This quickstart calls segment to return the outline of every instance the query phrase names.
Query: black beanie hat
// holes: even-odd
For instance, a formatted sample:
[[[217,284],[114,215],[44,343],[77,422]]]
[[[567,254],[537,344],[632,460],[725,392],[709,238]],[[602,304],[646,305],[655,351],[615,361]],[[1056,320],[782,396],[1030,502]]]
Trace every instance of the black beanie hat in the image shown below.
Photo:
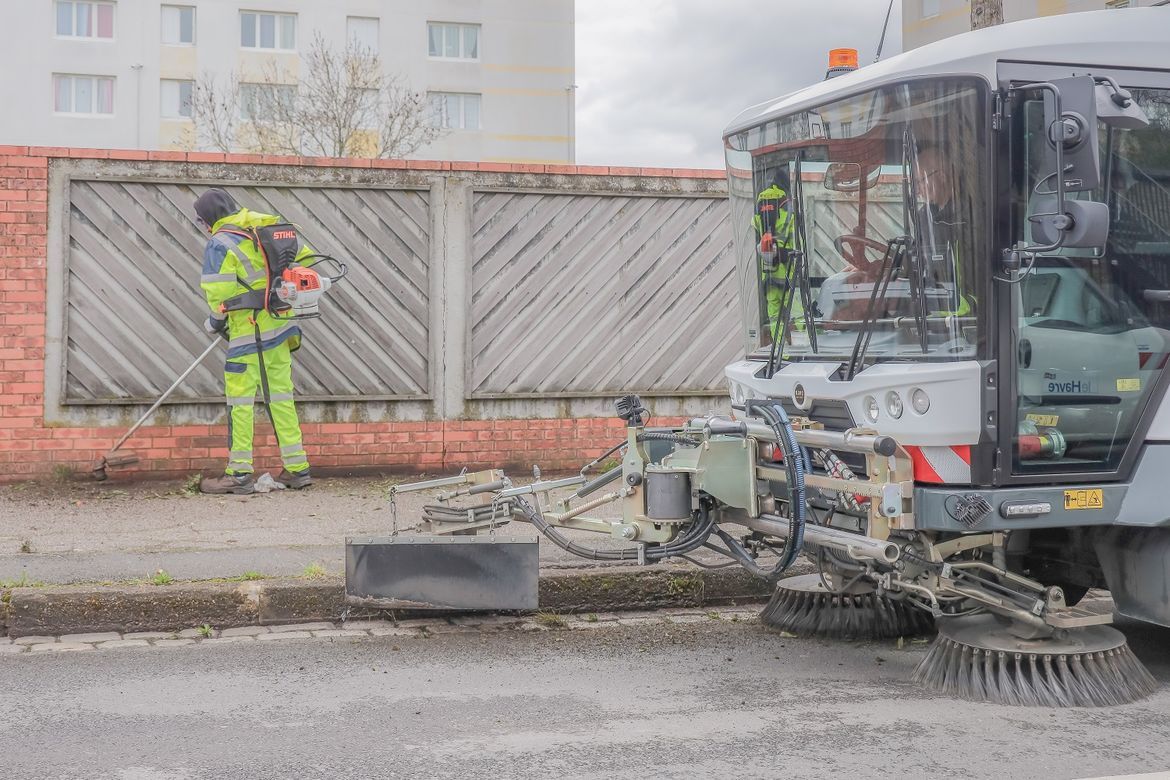
[[[194,206],[196,214],[210,227],[221,219],[238,211],[240,207],[228,193],[218,188],[213,188],[206,191],[196,199]]]

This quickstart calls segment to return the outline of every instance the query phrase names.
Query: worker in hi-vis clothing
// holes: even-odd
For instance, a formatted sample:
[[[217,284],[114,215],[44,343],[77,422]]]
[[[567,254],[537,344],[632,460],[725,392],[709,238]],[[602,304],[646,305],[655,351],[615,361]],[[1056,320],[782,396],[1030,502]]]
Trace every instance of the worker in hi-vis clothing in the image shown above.
[[[249,234],[250,229],[285,222],[282,218],[241,208],[227,192],[217,188],[206,191],[195,201],[195,210],[202,226],[212,234],[204,253],[201,283],[210,311],[205,328],[227,339],[228,347],[225,369],[225,391],[229,414],[229,454],[224,476],[202,480],[201,492],[219,494],[244,494],[254,492],[253,441],[254,405],[258,389],[264,392],[284,466],[276,481],[296,490],[311,485],[310,471],[293,397],[291,353],[300,347],[301,329],[286,316],[273,315],[263,308],[224,311],[225,302],[241,294],[265,290],[268,283],[267,264]],[[301,245],[296,259],[312,254],[311,247]]]
[[[791,314],[796,330],[804,330],[801,302],[793,294],[792,276],[794,268],[790,251],[795,247],[795,222],[788,208],[787,177],[780,169],[773,183],[758,194],[753,222],[760,262],[761,283],[763,287],[770,341],[775,341],[784,325],[780,321],[787,298],[792,297]]]

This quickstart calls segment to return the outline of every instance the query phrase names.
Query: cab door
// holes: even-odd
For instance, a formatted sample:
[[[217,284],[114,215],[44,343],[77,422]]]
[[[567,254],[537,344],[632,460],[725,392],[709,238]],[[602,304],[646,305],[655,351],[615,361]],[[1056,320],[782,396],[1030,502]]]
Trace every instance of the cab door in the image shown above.
[[[996,281],[1001,363],[1006,372],[1000,395],[1000,482],[1049,482],[1124,479],[1132,465],[1153,415],[1164,396],[1170,341],[1170,76],[1164,72],[1110,72],[1094,70],[1092,76],[1108,75],[1130,90],[1151,120],[1148,128],[1118,129],[1099,123],[1100,184],[1095,189],[1068,194],[1070,199],[1089,199],[1109,206],[1110,228],[1105,246],[1094,249],[1059,249],[1026,261],[1018,282]],[[1013,64],[1000,67],[1000,86],[1004,109],[1001,119],[1001,192],[1000,247],[1042,243],[1027,216],[1043,211],[1042,200],[1052,187],[1043,91],[1021,89],[1025,84],[1086,75],[1084,68]]]

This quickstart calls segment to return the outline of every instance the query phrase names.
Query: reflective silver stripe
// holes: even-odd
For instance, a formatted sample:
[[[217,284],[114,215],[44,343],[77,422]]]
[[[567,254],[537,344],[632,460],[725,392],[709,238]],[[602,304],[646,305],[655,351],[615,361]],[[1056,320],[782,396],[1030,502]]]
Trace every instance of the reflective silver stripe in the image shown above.
[[[254,397],[235,397],[227,396],[227,404],[230,406],[251,406],[255,404]]]
[[[219,273],[217,274],[205,274],[200,277],[201,284],[206,284],[226,282],[238,282],[238,277],[234,274]]]
[[[251,462],[252,454],[250,451],[231,451],[229,454],[229,458],[233,461]]]
[[[298,456],[287,456],[282,459],[285,466],[290,466],[308,463],[307,455],[300,455]]]
[[[919,449],[930,466],[944,483],[970,483],[972,478],[971,466],[967,463],[952,449],[946,446],[924,446]]]
[[[245,273],[244,281],[249,285],[257,281],[264,279],[266,275],[265,269],[255,269],[245,258],[240,261]]]
[[[294,400],[294,395],[291,393],[274,393],[269,395],[272,403],[281,402],[289,402]]]
[[[234,461],[229,461],[227,468],[228,470],[238,472],[251,473],[254,471],[252,463],[248,462]]]
[[[304,452],[304,447],[302,442],[283,446],[280,449],[281,455],[293,455]]]
[[[276,338],[291,329],[299,326],[294,323],[289,323],[270,331],[261,331],[261,340],[266,342]],[[228,344],[229,350],[239,347],[254,345],[256,340],[254,332],[245,336],[241,336],[231,339]]]

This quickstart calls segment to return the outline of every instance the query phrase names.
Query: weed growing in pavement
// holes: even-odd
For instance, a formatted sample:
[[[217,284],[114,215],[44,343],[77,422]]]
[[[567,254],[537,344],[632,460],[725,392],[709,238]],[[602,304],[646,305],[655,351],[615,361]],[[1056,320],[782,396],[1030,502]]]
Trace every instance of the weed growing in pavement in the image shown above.
[[[197,495],[200,493],[200,485],[202,480],[202,476],[199,472],[189,476],[185,481],[180,489],[179,493],[186,496]]]
[[[27,540],[22,540],[20,547],[20,552],[26,554],[30,554],[33,552],[32,548],[31,541],[26,539]]]
[[[4,589],[28,587],[43,587],[46,583],[28,579],[27,571],[22,571],[19,579],[15,580],[0,580],[0,589]]]
[[[585,617],[585,621],[591,623],[595,623],[599,621],[599,616],[595,613],[588,613]]]
[[[327,572],[324,566],[316,561],[305,566],[301,576],[307,579],[320,579],[326,576]]]
[[[150,579],[149,582],[154,585],[159,586],[170,584],[174,581],[173,577],[163,569],[158,569]]]
[[[548,628],[565,628],[568,624],[564,617],[554,612],[540,611],[533,617],[538,624]]]
[[[720,620],[722,619],[720,615],[717,611],[709,611],[705,613],[707,618],[714,620]]]
[[[74,475],[74,471],[72,467],[67,464],[61,463],[54,466],[51,473],[52,481],[59,483],[63,483],[70,482]]]
[[[197,628],[197,631],[200,636],[201,637],[206,639],[211,637],[213,633],[212,627],[208,624],[203,624]]]
[[[241,580],[246,581],[251,581],[265,579],[265,575],[259,572],[253,571],[245,571],[241,576]]]

